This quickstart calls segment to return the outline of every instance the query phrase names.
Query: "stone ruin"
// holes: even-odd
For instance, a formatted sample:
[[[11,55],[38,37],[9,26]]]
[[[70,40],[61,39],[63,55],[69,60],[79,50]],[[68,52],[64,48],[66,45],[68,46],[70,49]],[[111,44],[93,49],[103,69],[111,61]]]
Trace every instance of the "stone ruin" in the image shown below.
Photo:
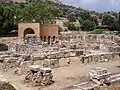
[[[28,34],[23,41],[17,40],[8,44],[8,51],[0,53],[0,62],[3,63],[2,66],[2,70],[6,71],[11,70],[13,70],[16,74],[20,75],[22,74],[26,74],[28,69],[29,69],[29,66],[34,65],[39,65],[43,67],[44,68],[56,68],[60,67],[60,63],[64,61],[62,59],[66,60],[71,59],[71,63],[75,56],[76,58],[84,64],[95,63],[107,62],[111,60],[118,60],[120,56],[120,47],[118,41],[119,43],[119,36],[109,35],[100,34],[102,35],[89,34],[78,32],[72,32],[70,33],[62,33],[61,36],[59,36],[58,40],[55,41],[51,44],[50,45],[46,42],[42,42],[36,35]],[[35,81],[30,78],[29,81],[34,82],[35,85],[36,79],[35,77]],[[39,72],[38,70],[35,74],[35,76],[38,75],[37,77],[39,77]],[[40,85],[42,81],[44,81],[40,79],[39,83]],[[28,76],[29,78],[29,72],[28,74],[26,77]],[[40,76],[40,78],[44,78],[42,77]],[[36,62],[40,61],[39,62],[39,63]],[[28,71],[30,72],[31,70]]]
[[[39,65],[32,65],[34,66],[31,66],[30,65],[29,70],[25,78],[25,82],[30,82],[28,83],[32,82],[32,85],[36,86],[43,85],[49,85],[53,83],[53,82],[52,78],[53,80],[52,70],[49,68],[43,68]]]
[[[59,63],[60,63],[62,58],[68,58],[77,57],[81,59],[82,63],[88,64],[86,63],[92,63],[103,62],[118,59],[120,55],[120,47],[118,43],[116,42],[119,42],[119,38],[117,36],[113,35],[107,35],[103,34],[99,35],[93,34],[89,34],[78,32],[70,32],[68,33],[61,33],[61,36],[59,36],[58,40],[57,40],[49,46],[47,42],[42,42],[36,35],[32,34],[27,34],[24,40],[22,41],[17,40],[8,44],[8,52],[4,53],[7,55],[1,55],[1,62],[4,58],[5,67],[7,63],[8,65],[7,66],[12,67],[16,67],[16,65],[20,67],[24,64],[23,61],[26,62],[32,62],[32,63],[27,65],[35,64],[33,62],[36,61],[40,61],[40,63],[38,63],[44,67],[47,67],[56,68],[60,66]],[[12,57],[14,61],[10,62],[10,60]],[[8,60],[9,58],[9,63],[8,62],[7,58]],[[10,64],[14,63],[13,65]]]
[[[42,42],[41,42],[39,38],[36,37],[36,35],[31,35],[27,34],[24,40],[24,41],[17,42],[13,42],[9,44],[9,52],[16,55],[16,56],[20,56],[19,59],[21,61],[41,61],[41,65],[44,67],[49,67],[54,68],[59,67],[59,60],[62,58],[66,58],[79,56],[83,54],[83,50],[79,49],[74,48],[76,47],[71,48],[71,46],[67,46],[66,43],[67,42],[63,42],[61,41],[56,43],[56,42],[51,45],[46,44],[48,43]],[[27,58],[24,58],[25,57]]]
[[[95,68],[91,68],[89,72],[89,76],[88,74],[89,79],[86,81],[79,84],[74,85],[66,88],[62,90],[104,90],[100,88],[102,87],[100,86],[106,86],[104,87],[108,86],[118,84],[120,83],[120,73],[119,72],[117,73],[107,72],[109,71],[105,68],[99,67],[93,67]],[[116,90],[116,88],[115,88],[111,90]],[[119,90],[118,88],[117,90]]]
[[[74,85],[72,87],[68,87],[70,88],[66,90],[100,90],[100,87],[96,84],[93,82],[85,82],[80,84]]]

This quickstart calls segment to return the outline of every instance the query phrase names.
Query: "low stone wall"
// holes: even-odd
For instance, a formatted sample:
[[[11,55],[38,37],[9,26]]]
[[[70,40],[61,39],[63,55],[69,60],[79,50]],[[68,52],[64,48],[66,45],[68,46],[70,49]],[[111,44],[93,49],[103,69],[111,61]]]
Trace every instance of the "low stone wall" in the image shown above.
[[[113,60],[119,60],[120,54],[120,53],[102,53],[100,54],[89,54],[85,56],[83,56],[81,60],[83,64],[91,63],[95,63],[106,62]]]
[[[57,68],[59,67],[59,59],[54,59],[48,60],[50,59],[46,59],[42,61],[42,66],[44,67]]]

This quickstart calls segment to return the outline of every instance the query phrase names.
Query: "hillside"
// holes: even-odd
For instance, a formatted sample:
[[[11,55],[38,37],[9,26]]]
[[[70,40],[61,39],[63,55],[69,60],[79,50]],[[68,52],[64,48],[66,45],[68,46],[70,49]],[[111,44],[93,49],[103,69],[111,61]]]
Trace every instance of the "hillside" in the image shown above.
[[[44,1],[49,1],[60,4],[61,2],[58,0],[46,0]]]
[[[59,4],[62,3],[58,0],[25,0],[28,2],[51,2]]]
[[[99,16],[100,14],[93,11],[83,9],[79,7],[79,8],[72,6],[62,4],[59,0],[27,0],[27,3],[22,3],[4,4],[2,3],[0,7],[0,10],[6,12],[6,14],[5,15],[2,11],[0,16],[2,17],[1,19],[1,23],[5,23],[0,25],[1,33],[7,33],[11,31],[12,30],[16,30],[17,28],[18,23],[31,22],[49,23],[56,23],[57,20],[59,25],[59,23],[63,26],[73,28],[77,27],[77,29],[79,29],[81,25],[80,24],[84,21],[88,20],[93,22],[93,24],[98,22]],[[12,0],[15,2],[24,2],[24,0]],[[73,25],[74,23],[70,23],[75,21],[75,26]],[[92,15],[96,16],[98,17],[93,17]],[[12,17],[15,16],[16,18]],[[9,19],[9,23],[8,21]],[[91,23],[90,21],[89,23]]]
[[[0,0],[0,2],[4,2],[9,3],[13,2],[14,3],[20,3],[33,2],[46,2],[50,1],[51,2],[60,4],[61,2],[58,0]]]
[[[17,3],[15,2],[20,3],[25,3],[27,1],[25,0],[11,0],[13,3]]]

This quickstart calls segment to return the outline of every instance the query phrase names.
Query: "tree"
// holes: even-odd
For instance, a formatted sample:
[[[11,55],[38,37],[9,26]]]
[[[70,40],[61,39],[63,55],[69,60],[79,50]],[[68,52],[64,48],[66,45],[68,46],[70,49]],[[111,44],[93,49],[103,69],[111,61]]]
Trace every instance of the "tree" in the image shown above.
[[[13,6],[6,6],[5,5],[3,14],[5,22],[3,24],[4,31],[6,28],[7,32],[11,31],[11,29],[14,29],[14,13],[15,13],[13,8],[11,7]]]
[[[114,22],[115,24],[117,20],[113,15],[109,14],[107,14],[103,16],[102,23],[104,25],[113,26]]]
[[[110,14],[116,17],[114,18],[118,18],[119,16],[119,14],[115,12],[113,12]]]
[[[54,23],[54,18],[56,17],[55,14],[54,8],[53,10],[51,7],[41,3],[28,3],[30,4],[26,4],[24,10],[23,8],[23,13],[22,18],[23,16],[23,22],[33,22],[31,21],[35,20],[35,22],[46,23]]]
[[[118,32],[120,35],[120,11],[119,13],[118,24]]]
[[[11,31],[13,28],[14,30],[14,8],[12,4],[0,4],[0,30],[1,28],[0,32],[3,33],[7,33]]]
[[[110,14],[107,14],[103,16],[102,23],[104,25],[109,25],[107,26],[111,27],[112,30],[118,30],[118,21],[116,17]]]
[[[4,21],[3,12],[4,11],[3,6],[4,5],[0,4],[0,32],[2,32],[2,25]]]
[[[90,21],[94,22],[96,25],[97,27],[98,25],[98,17],[96,15],[92,15],[90,18]]]
[[[69,28],[68,29],[68,30],[75,31],[81,30],[80,29],[80,27],[75,26],[73,23],[68,21],[69,22],[64,22],[64,26]]]
[[[22,22],[22,18],[23,18],[22,14],[23,10],[22,11],[23,7],[19,5],[20,6],[16,6],[14,16],[14,23],[16,28],[18,25],[18,23]]]
[[[76,16],[74,12],[73,12],[69,14],[68,13],[67,19],[71,22],[75,22],[76,20]]]
[[[96,25],[95,24],[95,23],[89,20],[86,20],[82,22],[81,25],[81,29],[87,31],[95,30],[94,29]]]
[[[78,13],[77,14],[77,18],[79,18],[83,20],[89,20],[90,18],[90,13],[86,11],[82,11]]]
[[[103,13],[99,13],[99,16],[98,14],[99,19],[102,19],[103,15]]]
[[[68,30],[74,31],[73,30],[75,31],[76,29],[75,25],[73,23],[69,23],[68,28]]]

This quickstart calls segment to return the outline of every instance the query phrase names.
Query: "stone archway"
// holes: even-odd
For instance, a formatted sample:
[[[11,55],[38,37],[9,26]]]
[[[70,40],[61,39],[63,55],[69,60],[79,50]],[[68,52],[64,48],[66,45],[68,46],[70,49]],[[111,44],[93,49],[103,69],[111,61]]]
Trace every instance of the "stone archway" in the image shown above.
[[[28,34],[35,34],[34,30],[32,28],[28,28],[24,30],[24,37]]]
[[[19,23],[18,26],[18,35],[20,39],[24,39],[24,36],[27,34],[34,34],[38,37],[40,38],[40,23]]]

